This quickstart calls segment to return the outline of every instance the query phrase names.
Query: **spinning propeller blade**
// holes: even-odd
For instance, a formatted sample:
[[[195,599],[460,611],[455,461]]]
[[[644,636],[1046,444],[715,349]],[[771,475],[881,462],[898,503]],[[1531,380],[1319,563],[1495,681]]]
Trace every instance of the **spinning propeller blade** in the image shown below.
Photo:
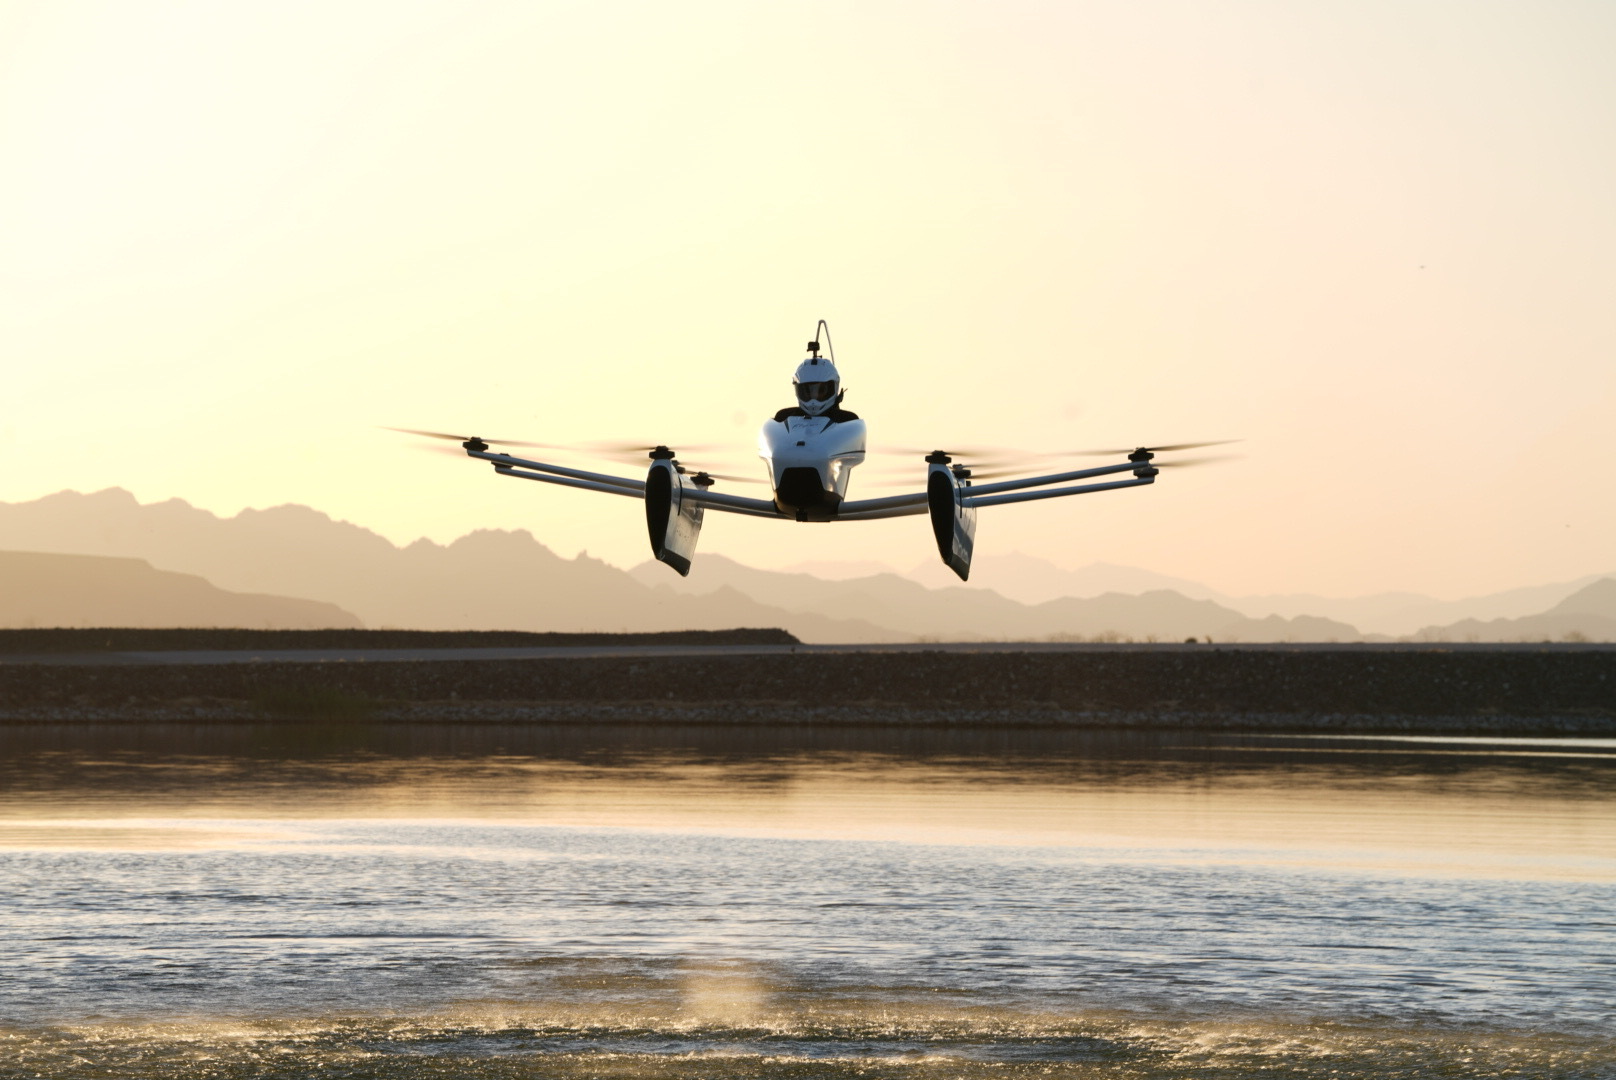
[[[725,448],[711,444],[652,444],[603,441],[577,445],[574,449],[588,455],[629,464],[643,465],[655,451],[666,449],[680,455],[686,452],[699,454],[717,451]],[[709,473],[716,478],[718,474]]]
[[[646,455],[664,445],[697,453],[713,451],[722,448],[712,444],[654,444],[603,441],[583,444],[578,448],[601,454],[633,454]]]
[[[1017,459],[1005,458],[983,462],[969,461],[955,461],[969,469],[971,479],[978,482],[1017,477],[1028,477],[1041,473],[1063,472],[1070,468],[1053,464],[1051,459],[1066,455],[1023,453]],[[1182,459],[1156,460],[1149,463],[1158,468],[1181,468],[1204,465],[1239,459],[1243,454],[1216,454]],[[912,485],[920,475],[906,468],[907,475],[900,477],[871,477],[872,486],[885,487]],[[1242,440],[1224,440],[1217,442],[1143,448],[1150,452],[1181,450],[1201,446],[1224,445]],[[1134,450],[1077,452],[1076,456],[1104,454],[1111,455],[1132,453]]]
[[[1155,468],[1178,468],[1193,467],[1240,459],[1244,455],[1232,454],[1220,454],[1218,455],[1204,455],[1199,457],[1150,462]]]
[[[693,477],[700,476],[705,476],[715,480],[721,480],[740,483],[761,484],[766,482],[762,479],[757,477],[728,474],[702,469],[693,469],[689,466],[685,466],[688,475]]]
[[[893,447],[884,447],[878,452],[911,456],[925,456],[935,453],[941,453],[955,459],[969,459],[977,461],[991,461],[1005,460],[1020,456],[1025,456],[1025,452],[1003,447],[965,447],[950,449],[943,448]]]
[[[436,444],[410,443],[409,448],[414,451],[438,455],[450,456],[462,460],[466,458],[462,449]]]
[[[424,430],[387,427],[385,430],[463,444],[477,438],[490,445],[537,448],[578,453],[636,464],[644,463],[652,452],[665,447],[640,443],[606,442],[585,443],[570,446],[529,441],[498,439]],[[707,472],[715,479],[724,479],[739,482],[763,482],[754,478]],[[702,444],[685,447],[691,452],[701,453],[719,450],[719,446]],[[687,466],[687,472],[697,471]]]
[[[384,430],[463,443],[479,437],[421,430],[386,427]],[[497,445],[552,449],[566,449],[558,445],[535,442],[498,439],[492,439],[481,437],[484,442]]]
[[[980,468],[973,466],[967,466],[972,479],[979,480],[996,479],[1020,475],[1027,475],[1035,470],[1030,466],[1003,465],[998,467]]]
[[[1102,456],[1125,455],[1141,450],[1152,453],[1177,451],[1232,444],[1243,440],[1234,439],[1155,446],[1128,447],[1117,449],[1095,449],[1072,451],[1066,452],[1074,456]]]

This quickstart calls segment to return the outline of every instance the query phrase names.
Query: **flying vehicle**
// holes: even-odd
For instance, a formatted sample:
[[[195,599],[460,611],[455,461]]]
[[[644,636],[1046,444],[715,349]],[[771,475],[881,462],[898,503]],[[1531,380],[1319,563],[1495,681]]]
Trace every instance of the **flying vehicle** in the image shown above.
[[[1127,457],[1123,462],[995,481],[1004,469],[984,469],[962,459],[983,457],[981,451],[917,450],[928,467],[923,491],[864,499],[848,499],[852,471],[867,459],[866,423],[841,405],[845,394],[826,322],[821,319],[792,380],[798,402],[765,421],[758,437],[758,454],[765,465],[773,499],[744,497],[712,490],[720,482],[753,480],[684,466],[670,446],[635,447],[651,462],[643,480],[521,458],[493,448],[497,445],[567,449],[551,445],[406,429],[389,430],[460,442],[467,457],[491,463],[497,475],[643,500],[652,554],[683,576],[689,575],[705,514],[710,511],[796,522],[833,523],[928,515],[941,560],[963,581],[970,574],[978,509],[1028,501],[1096,493],[1153,484],[1159,472],[1154,454],[1220,444],[1209,442],[1074,453]]]

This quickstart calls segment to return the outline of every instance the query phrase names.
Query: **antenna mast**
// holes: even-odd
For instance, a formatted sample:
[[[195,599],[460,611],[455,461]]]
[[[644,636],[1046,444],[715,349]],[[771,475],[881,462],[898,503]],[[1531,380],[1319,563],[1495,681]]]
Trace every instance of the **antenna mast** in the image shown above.
[[[830,362],[835,365],[833,344],[831,340],[828,324],[824,319],[819,319],[815,333],[815,339],[809,342],[807,347],[811,356],[818,357],[821,346],[820,339],[823,338]]]

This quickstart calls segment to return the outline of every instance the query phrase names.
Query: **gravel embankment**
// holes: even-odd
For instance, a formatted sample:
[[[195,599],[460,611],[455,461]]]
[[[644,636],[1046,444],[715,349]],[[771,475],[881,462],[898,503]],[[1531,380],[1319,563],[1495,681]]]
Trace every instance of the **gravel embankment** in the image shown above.
[[[1377,731],[1616,735],[1616,651],[1523,648],[1484,652],[1244,649],[1158,650],[1142,647],[1066,653],[942,652],[616,657],[369,663],[268,663],[127,667],[24,664],[0,666],[0,722],[309,719],[341,721],[971,726],[1130,726],[1307,731]]]

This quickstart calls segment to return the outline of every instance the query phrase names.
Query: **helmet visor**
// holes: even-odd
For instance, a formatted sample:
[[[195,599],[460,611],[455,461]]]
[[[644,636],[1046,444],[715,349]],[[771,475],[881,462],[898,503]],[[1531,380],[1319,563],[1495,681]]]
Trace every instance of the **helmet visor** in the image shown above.
[[[835,396],[837,383],[828,381],[798,383],[795,388],[798,399],[803,402],[815,401],[822,402],[829,401]]]

